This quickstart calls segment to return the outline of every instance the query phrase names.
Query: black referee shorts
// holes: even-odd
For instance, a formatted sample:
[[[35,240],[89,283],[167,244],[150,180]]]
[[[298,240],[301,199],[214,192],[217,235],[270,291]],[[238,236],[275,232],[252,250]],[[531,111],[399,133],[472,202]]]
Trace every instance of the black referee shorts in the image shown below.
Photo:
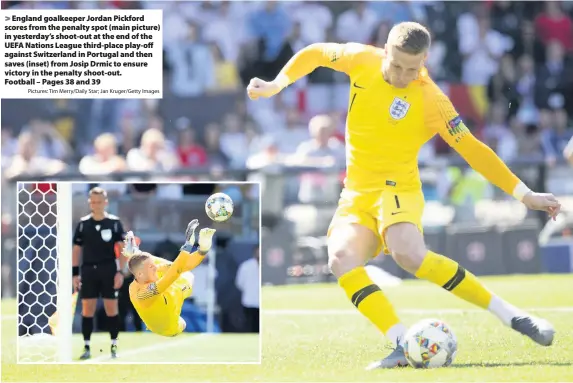
[[[99,298],[108,299],[117,299],[117,294],[114,288],[114,279],[117,272],[117,266],[115,262],[106,262],[108,263],[96,264],[90,264],[82,265],[81,274],[81,284],[80,297],[83,299],[95,299]]]

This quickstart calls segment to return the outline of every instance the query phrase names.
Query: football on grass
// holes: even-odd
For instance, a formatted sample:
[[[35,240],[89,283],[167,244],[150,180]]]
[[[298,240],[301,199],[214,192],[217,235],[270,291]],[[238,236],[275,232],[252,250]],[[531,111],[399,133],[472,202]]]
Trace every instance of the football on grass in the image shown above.
[[[453,361],[457,351],[457,340],[449,325],[442,321],[435,319],[425,319],[412,326],[405,335],[404,346],[406,358],[411,366],[415,368],[429,368],[448,367]]]

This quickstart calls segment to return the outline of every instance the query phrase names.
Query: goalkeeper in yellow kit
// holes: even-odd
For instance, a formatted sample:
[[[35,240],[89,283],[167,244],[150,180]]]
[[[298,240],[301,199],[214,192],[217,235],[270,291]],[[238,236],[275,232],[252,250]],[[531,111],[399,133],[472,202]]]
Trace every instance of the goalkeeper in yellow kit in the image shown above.
[[[269,82],[254,77],[246,89],[250,99],[271,97],[318,67],[327,67],[347,74],[351,80],[346,130],[346,149],[347,175],[337,210],[328,231],[328,247],[329,265],[340,286],[357,309],[394,343],[396,349],[386,358],[373,364],[368,368],[389,368],[407,365],[402,342],[406,328],[401,322],[387,297],[365,272],[364,264],[382,251],[392,256],[400,266],[417,277],[434,283],[461,298],[491,312],[506,325],[546,347],[553,342],[554,329],[547,321],[536,318],[512,305],[490,291],[471,273],[451,259],[429,250],[424,242],[421,222],[424,204],[417,158],[420,148],[437,133],[466,160],[470,166],[491,182],[532,209],[545,211],[553,218],[559,213],[560,205],[553,195],[533,192],[512,173],[493,151],[474,137],[465,125],[448,98],[430,78],[424,66],[431,40],[428,30],[418,23],[406,22],[395,25],[390,31],[386,45],[380,48],[358,44],[315,43],[301,50],[289,61],[274,80]]]
[[[139,315],[150,331],[163,336],[175,336],[184,331],[186,324],[180,315],[184,300],[192,295],[193,275],[189,272],[199,265],[211,248],[215,229],[206,228],[200,229],[198,241],[198,251],[192,252],[195,242],[195,231],[199,223],[196,219],[189,223],[185,234],[186,241],[173,263],[140,250],[135,242],[135,236],[131,231],[127,233],[125,240],[124,254],[128,259],[128,266],[135,279],[129,287],[130,298]]]

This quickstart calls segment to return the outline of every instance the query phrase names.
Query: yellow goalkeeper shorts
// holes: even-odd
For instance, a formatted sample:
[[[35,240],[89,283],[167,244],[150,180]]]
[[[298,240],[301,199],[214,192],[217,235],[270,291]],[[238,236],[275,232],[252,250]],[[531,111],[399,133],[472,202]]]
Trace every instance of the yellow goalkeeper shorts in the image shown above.
[[[331,222],[327,235],[329,235],[333,227],[342,224],[358,224],[371,230],[378,237],[379,241],[377,252],[371,256],[375,257],[382,253],[389,254],[389,250],[385,243],[385,233],[388,227],[396,223],[407,222],[416,225],[422,233],[422,218],[425,203],[423,194],[421,190],[409,191],[394,191],[390,189],[379,192],[357,192],[346,190],[342,192],[338,207]]]

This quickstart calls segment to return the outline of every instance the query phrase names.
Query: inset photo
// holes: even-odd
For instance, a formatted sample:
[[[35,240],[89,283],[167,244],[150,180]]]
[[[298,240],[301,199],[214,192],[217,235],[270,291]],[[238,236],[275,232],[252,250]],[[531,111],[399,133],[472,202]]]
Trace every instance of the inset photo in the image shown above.
[[[259,364],[261,359],[260,314],[260,191],[258,183],[108,183],[59,182],[55,183],[18,183],[17,296],[17,363],[110,363],[143,364],[171,363],[184,364]]]

